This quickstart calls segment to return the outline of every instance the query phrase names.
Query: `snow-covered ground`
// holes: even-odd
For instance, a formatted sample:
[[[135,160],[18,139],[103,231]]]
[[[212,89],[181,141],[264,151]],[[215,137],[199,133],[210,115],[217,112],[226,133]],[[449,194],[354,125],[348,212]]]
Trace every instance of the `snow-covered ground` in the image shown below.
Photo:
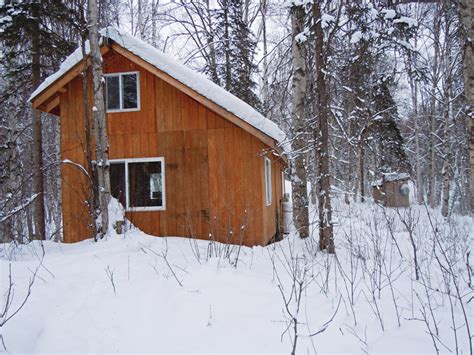
[[[438,213],[419,206],[408,209],[383,209],[371,203],[344,205],[342,201],[335,200],[337,257],[317,251],[317,238],[302,241],[291,235],[282,241],[266,247],[240,248],[176,237],[156,238],[135,230],[97,242],[87,241],[70,245],[47,242],[20,246],[0,245],[2,310],[6,299],[10,264],[14,293],[9,315],[16,310],[26,294],[29,281],[37,270],[30,297],[22,309],[0,329],[8,352],[129,352],[240,353],[290,353],[297,333],[296,353],[334,352],[357,353],[434,353],[436,345],[440,352],[460,352],[468,355],[471,348],[465,319],[474,333],[472,290],[468,287],[472,273],[467,264],[467,253],[474,237],[472,217],[457,217],[445,222]],[[410,228],[417,251],[418,281],[415,274],[414,254],[409,232]]]

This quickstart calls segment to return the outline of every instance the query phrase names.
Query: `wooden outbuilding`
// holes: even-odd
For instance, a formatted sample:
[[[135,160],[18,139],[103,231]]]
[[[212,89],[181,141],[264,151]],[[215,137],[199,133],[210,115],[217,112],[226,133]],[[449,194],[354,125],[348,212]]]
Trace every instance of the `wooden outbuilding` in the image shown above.
[[[153,47],[117,29],[109,27],[102,32],[101,46],[106,89],[107,121],[112,194],[125,206],[126,216],[141,230],[154,236],[182,236],[248,245],[265,245],[278,234],[284,185],[283,172],[287,165],[281,146],[285,136],[279,128],[248,105],[206,78]],[[85,122],[82,75],[83,60],[80,47],[63,62],[59,71],[47,78],[33,94],[30,99],[34,108],[60,117],[61,159],[75,164],[61,164],[62,185],[63,241],[76,242],[91,237],[90,220],[85,203],[87,196],[87,177],[77,166],[86,167]]]
[[[388,173],[382,175],[382,178],[372,183],[372,194],[375,202],[379,203],[386,207],[409,207],[410,203],[409,198],[409,188],[408,183],[410,175],[406,173]]]

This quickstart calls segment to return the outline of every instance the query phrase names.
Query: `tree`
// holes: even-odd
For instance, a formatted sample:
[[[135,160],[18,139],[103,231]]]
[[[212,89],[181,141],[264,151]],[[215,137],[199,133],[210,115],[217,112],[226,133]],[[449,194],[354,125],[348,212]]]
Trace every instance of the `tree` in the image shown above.
[[[217,39],[215,47],[217,62],[217,72],[224,84],[224,88],[250,105],[258,110],[261,110],[261,103],[258,97],[255,93],[256,84],[252,76],[258,68],[253,62],[256,46],[256,41],[245,19],[243,8],[244,4],[243,0],[219,0],[220,8],[213,10],[214,24],[214,33]]]
[[[329,97],[328,86],[326,80],[326,75],[327,71],[324,44],[324,35],[322,27],[322,18],[320,4],[319,0],[313,2],[313,15],[315,46],[314,57],[316,76],[315,96],[316,98],[315,102],[317,111],[317,124],[314,132],[315,140],[317,145],[316,152],[318,163],[318,176],[317,180],[318,204],[319,226],[319,244],[320,250],[326,250],[330,253],[335,253],[332,219],[331,192],[331,180],[329,168],[329,131],[328,127],[329,115]]]
[[[292,143],[292,158],[291,162],[292,174],[291,180],[292,182],[293,216],[296,229],[301,238],[305,238],[309,236],[309,223],[307,181],[306,161],[307,145],[309,136],[307,126],[305,107],[306,102],[305,97],[307,81],[306,74],[306,49],[305,44],[308,34],[305,30],[305,19],[306,15],[304,6],[293,4],[291,8],[292,38],[292,62],[293,66],[292,89],[292,125],[291,129]]]
[[[98,13],[96,0],[88,0],[88,23],[91,63],[91,73],[93,85],[93,101],[92,114],[95,143],[95,150],[98,191],[98,206],[100,210],[100,224],[97,230],[99,234],[99,238],[107,234],[109,221],[108,210],[108,205],[110,198],[110,173],[108,155],[108,138],[103,85],[102,62],[102,57],[99,45]]]
[[[374,140],[376,141],[378,148],[377,154],[378,160],[376,167],[376,174],[394,173],[398,173],[402,172],[409,173],[411,168],[404,150],[404,142],[397,124],[398,116],[396,105],[389,90],[388,85],[393,78],[382,76],[375,82],[372,90],[373,94],[374,110],[370,124],[370,131]]]
[[[42,115],[25,104],[29,95],[39,84],[44,76],[54,68],[72,48],[70,38],[66,38],[68,32],[58,31],[64,24],[71,24],[72,12],[63,2],[49,1],[40,1],[19,2],[7,1],[0,9],[1,24],[0,41],[5,47],[3,60],[5,64],[4,69],[5,84],[2,89],[2,104],[15,106],[16,110],[7,110],[10,132],[10,145],[6,152],[9,161],[14,156],[13,151],[21,151],[21,159],[17,163],[8,165],[5,176],[10,196],[16,195],[17,197],[8,199],[7,204],[12,208],[20,206],[30,198],[25,195],[36,196],[32,203],[34,207],[34,218],[31,224],[31,213],[27,214],[27,222],[30,238],[46,239],[46,221],[45,206],[51,203],[45,197],[44,175],[46,171],[43,162],[44,155],[43,135],[54,135],[55,129],[50,132],[44,132]],[[22,149],[18,148],[25,140],[29,141]],[[20,167],[23,173],[18,175]],[[20,199],[16,198],[21,195]]]
[[[474,209],[474,122],[474,43],[474,5],[472,1],[468,0],[459,0],[459,6],[464,35],[464,53],[463,57],[464,83],[465,94],[469,107],[467,113],[468,121],[469,119],[470,153],[471,197],[470,206],[472,212]]]

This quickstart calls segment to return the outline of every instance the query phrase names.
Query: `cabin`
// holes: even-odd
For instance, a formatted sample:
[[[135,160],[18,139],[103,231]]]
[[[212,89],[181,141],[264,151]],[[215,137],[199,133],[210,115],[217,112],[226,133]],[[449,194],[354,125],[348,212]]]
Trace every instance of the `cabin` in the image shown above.
[[[387,173],[382,175],[381,179],[377,180],[372,183],[372,194],[375,202],[387,207],[410,207],[409,195],[410,189],[409,191],[408,183],[410,176],[408,173]]]
[[[281,214],[281,202],[284,191],[284,171],[288,165],[283,153],[284,133],[273,123],[247,104],[196,72],[153,47],[121,30],[110,27],[101,31],[101,46],[105,83],[111,183],[111,194],[121,202],[125,209],[127,218],[142,231],[155,236],[182,236],[251,246],[267,244],[280,234]],[[77,242],[91,237],[90,222],[85,203],[88,191],[87,176],[78,166],[87,167],[85,139],[86,122],[84,113],[82,71],[84,66],[81,49],[77,48],[62,64],[59,70],[44,81],[29,98],[34,108],[60,117],[60,148],[62,161],[69,161],[74,164],[61,164],[63,237],[64,242]],[[89,78],[89,103],[92,97],[90,77]]]

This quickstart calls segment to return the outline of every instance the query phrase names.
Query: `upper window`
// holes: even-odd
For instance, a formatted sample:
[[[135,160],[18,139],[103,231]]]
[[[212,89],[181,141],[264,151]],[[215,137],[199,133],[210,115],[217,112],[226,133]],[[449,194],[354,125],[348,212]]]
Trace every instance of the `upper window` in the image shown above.
[[[272,204],[272,179],[271,164],[271,160],[265,157],[264,159],[265,169],[265,183],[266,201],[266,205],[268,206]]]
[[[105,74],[106,84],[106,100],[107,112],[128,111],[134,111],[139,110],[140,106],[139,93],[139,72],[128,72],[126,73],[121,73]]]
[[[111,192],[112,196],[116,198],[125,206],[126,210],[138,211],[143,210],[165,210],[164,158],[142,158],[144,159],[111,160],[110,170]]]

